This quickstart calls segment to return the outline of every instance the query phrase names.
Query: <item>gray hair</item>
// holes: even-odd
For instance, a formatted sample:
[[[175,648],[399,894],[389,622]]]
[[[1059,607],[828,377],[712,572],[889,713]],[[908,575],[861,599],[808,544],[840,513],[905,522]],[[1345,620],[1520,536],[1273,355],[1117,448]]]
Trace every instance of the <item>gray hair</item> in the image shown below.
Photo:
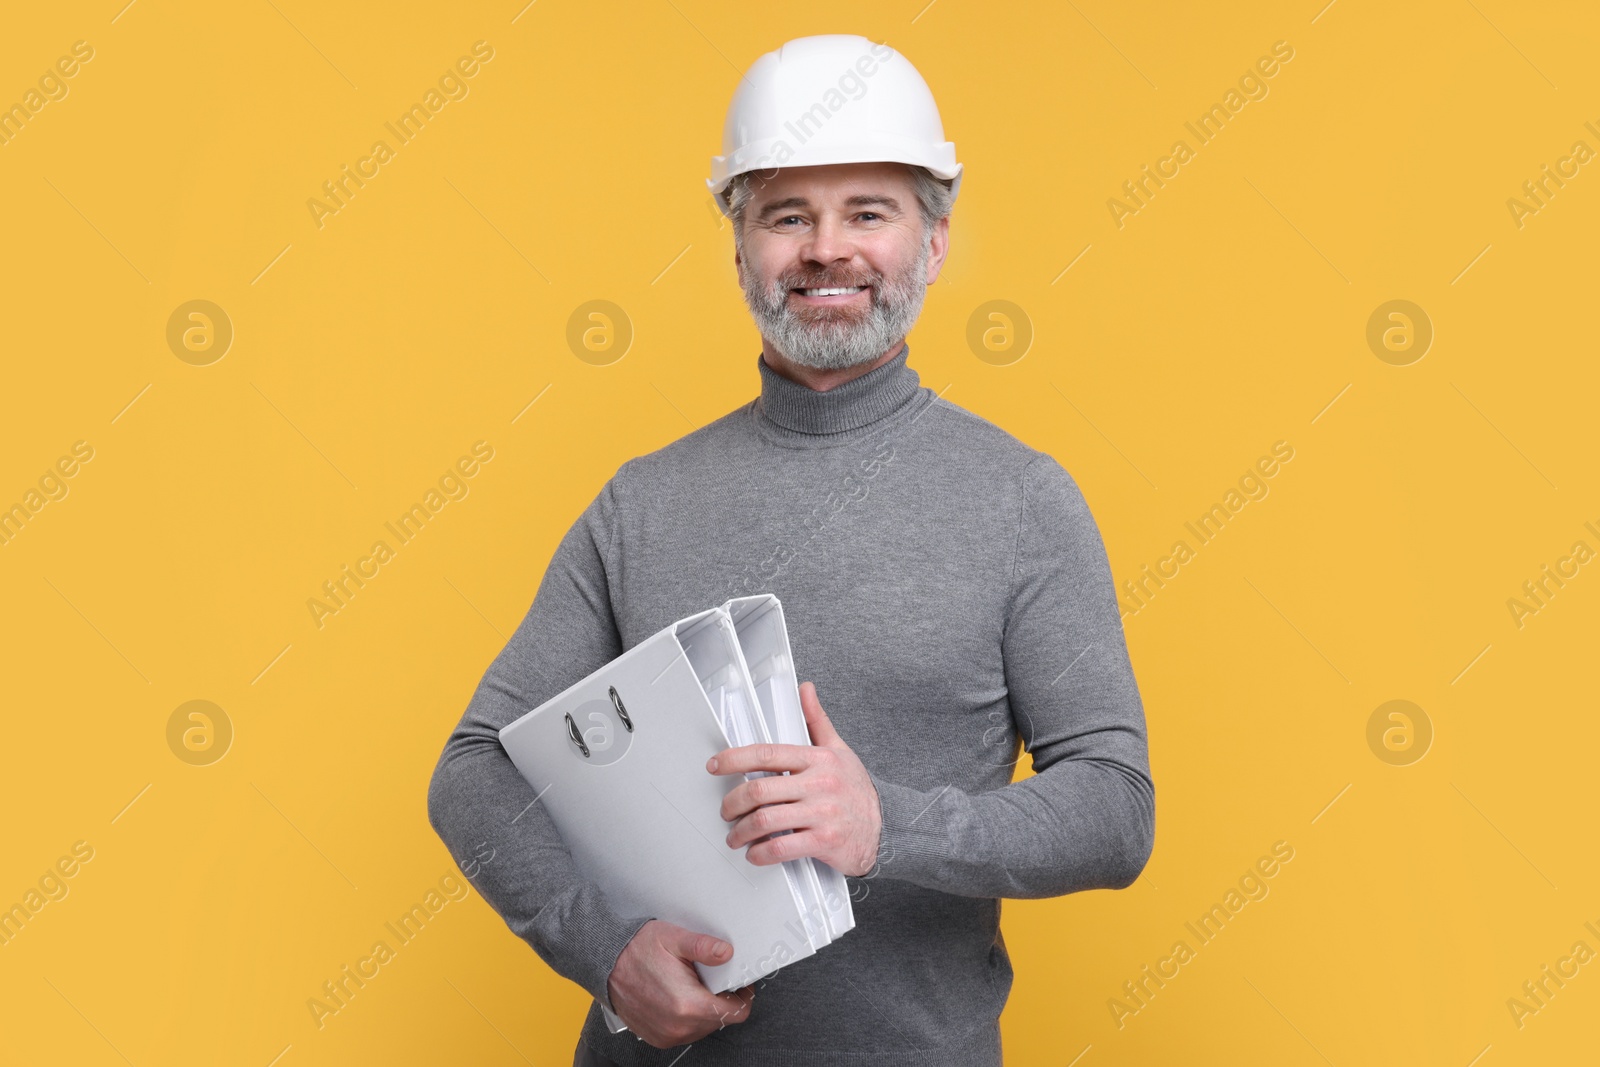
[[[930,236],[938,221],[951,213],[953,201],[952,182],[938,178],[923,166],[910,166],[923,224],[924,238]],[[757,177],[756,172],[745,172],[735,176],[722,195],[734,226],[734,236],[737,249],[742,252],[744,215],[754,194],[752,183]]]

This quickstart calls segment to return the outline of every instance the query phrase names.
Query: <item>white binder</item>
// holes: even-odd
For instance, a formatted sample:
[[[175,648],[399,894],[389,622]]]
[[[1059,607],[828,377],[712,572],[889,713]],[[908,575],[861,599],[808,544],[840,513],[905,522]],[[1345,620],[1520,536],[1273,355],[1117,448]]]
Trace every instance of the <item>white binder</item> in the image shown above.
[[[822,948],[855,924],[841,875],[811,858],[758,867],[724,843],[730,825],[720,815],[721,799],[740,781],[706,772],[706,759],[726,747],[770,741],[808,745],[780,604],[774,596],[737,599],[674,623],[502,729],[500,742],[548,811],[581,873],[598,885],[619,915],[656,917],[733,944],[733,957],[724,965],[694,965],[705,986],[714,993],[740,988]],[[749,639],[763,680],[759,692],[740,646]],[[617,1033],[626,1026],[602,1004],[609,1029]]]
[[[781,603],[775,595],[766,594],[728,600],[723,606],[729,613],[756,693],[769,740],[780,744],[811,745],[811,741],[798,694],[798,680]],[[844,875],[819,859],[788,861],[784,866],[799,866],[805,877],[816,879],[811,899],[817,902],[828,943],[854,927],[854,916]]]

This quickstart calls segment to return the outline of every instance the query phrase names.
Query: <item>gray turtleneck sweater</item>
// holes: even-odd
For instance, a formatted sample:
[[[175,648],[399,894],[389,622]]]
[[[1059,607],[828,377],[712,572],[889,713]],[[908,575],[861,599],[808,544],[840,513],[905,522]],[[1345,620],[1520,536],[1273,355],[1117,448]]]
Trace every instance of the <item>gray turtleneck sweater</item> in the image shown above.
[[[601,999],[616,958],[649,916],[620,915],[577,873],[550,820],[498,742],[497,730],[672,622],[735,596],[770,591],[782,599],[800,679],[813,681],[834,725],[871,773],[881,803],[883,834],[878,870],[850,881],[857,927],[835,943],[760,983],[750,1018],[697,1041],[685,1065],[976,1067],[1001,1064],[999,1018],[1013,979],[1000,925],[1000,898],[1038,898],[1131,885],[1153,848],[1154,804],[1142,704],[1131,669],[1104,546],[1078,485],[1055,459],[922,387],[904,349],[890,362],[824,393],[781,378],[759,357],[760,397],[661,449],[623,464],[559,543],[526,617],[484,675],[440,758],[429,789],[429,820],[456,857],[493,856],[471,879],[488,902],[552,969]],[[608,1034],[596,1005],[581,1031],[590,1048],[626,1067],[666,1067],[685,1050],[657,1050],[628,1033]],[[1035,775],[1011,782],[1021,749],[1030,753]]]

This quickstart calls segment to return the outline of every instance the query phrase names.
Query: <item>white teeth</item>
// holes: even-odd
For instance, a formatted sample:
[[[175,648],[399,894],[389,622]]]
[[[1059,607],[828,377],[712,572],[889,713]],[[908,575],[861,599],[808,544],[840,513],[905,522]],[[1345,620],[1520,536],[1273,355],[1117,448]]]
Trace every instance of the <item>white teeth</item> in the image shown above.
[[[799,290],[805,295],[815,297],[819,296],[850,295],[860,292],[866,287],[857,285],[856,287],[822,288],[805,289]]]

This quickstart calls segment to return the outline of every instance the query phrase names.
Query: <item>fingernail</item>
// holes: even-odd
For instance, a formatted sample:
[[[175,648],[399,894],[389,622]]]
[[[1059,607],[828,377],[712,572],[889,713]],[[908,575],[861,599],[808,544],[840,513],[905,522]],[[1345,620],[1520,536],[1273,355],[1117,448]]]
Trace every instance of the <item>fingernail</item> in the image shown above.
[[[708,760],[707,766],[708,772],[715,773],[718,767],[718,759],[714,756]]]

